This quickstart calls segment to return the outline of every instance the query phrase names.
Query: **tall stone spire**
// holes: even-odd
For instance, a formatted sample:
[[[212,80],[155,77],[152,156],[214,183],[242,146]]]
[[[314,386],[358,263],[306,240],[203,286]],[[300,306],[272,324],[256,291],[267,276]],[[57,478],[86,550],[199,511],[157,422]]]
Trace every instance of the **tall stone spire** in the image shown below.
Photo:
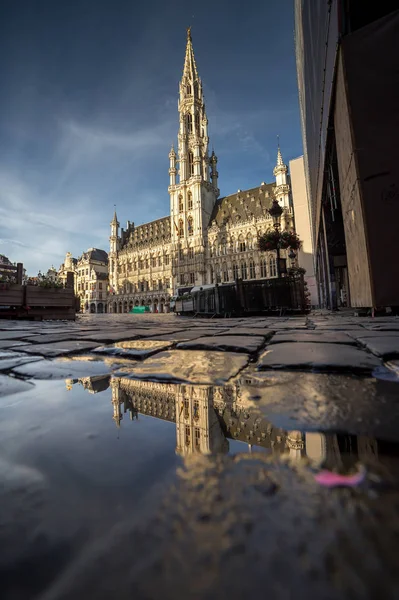
[[[192,285],[202,285],[206,283],[206,241],[208,228],[216,200],[219,194],[218,186],[218,177],[216,168],[217,160],[215,155],[210,159],[209,154],[208,121],[206,113],[201,79],[199,77],[192,44],[191,29],[188,27],[183,71],[179,86],[179,99],[178,103],[179,123],[177,152],[172,148],[169,154],[169,188],[171,215],[172,250],[175,254],[173,274],[173,285],[174,289],[186,282]],[[186,253],[189,257],[195,255],[195,265],[184,260]],[[212,171],[212,182],[211,180],[210,167]]]
[[[186,78],[187,81],[193,82],[198,79],[198,74],[194,54],[192,43],[191,30],[191,26],[187,30],[187,39],[185,59],[184,67],[183,72],[183,78]]]
[[[192,44],[191,28],[188,28],[187,33],[186,51],[182,78],[179,89],[179,107],[180,119],[178,152],[180,168],[179,173],[181,181],[186,181],[194,176],[200,177],[205,181],[209,181],[208,130],[207,131],[208,121],[205,110],[201,79],[199,78]]]
[[[275,195],[278,200],[283,207],[288,208],[289,206],[289,194],[290,188],[287,179],[288,169],[287,165],[285,165],[283,160],[279,142],[278,141],[277,160],[276,165],[273,171],[276,181]]]

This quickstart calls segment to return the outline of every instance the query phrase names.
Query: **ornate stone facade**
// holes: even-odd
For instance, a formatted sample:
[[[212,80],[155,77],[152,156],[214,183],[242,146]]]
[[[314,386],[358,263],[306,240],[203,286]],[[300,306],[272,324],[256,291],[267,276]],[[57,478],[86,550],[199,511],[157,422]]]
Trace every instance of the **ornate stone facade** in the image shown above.
[[[128,312],[134,305],[150,305],[153,311],[168,312],[170,298],[178,289],[216,283],[231,282],[237,279],[256,279],[277,277],[276,252],[264,253],[257,250],[257,237],[273,226],[268,210],[275,197],[284,210],[281,223],[281,228],[294,229],[294,223],[288,172],[279,147],[274,171],[275,183],[262,183],[257,187],[219,199],[217,160],[214,150],[209,156],[208,120],[206,114],[201,80],[198,75],[193,49],[190,30],[188,30],[184,68],[179,90],[179,125],[177,154],[173,146],[169,154],[169,178],[170,216],[137,227],[128,221],[126,230],[119,231],[119,223],[115,212],[111,225],[109,264],[110,294],[108,301],[108,312]],[[286,252],[282,249],[281,256],[286,258]]]

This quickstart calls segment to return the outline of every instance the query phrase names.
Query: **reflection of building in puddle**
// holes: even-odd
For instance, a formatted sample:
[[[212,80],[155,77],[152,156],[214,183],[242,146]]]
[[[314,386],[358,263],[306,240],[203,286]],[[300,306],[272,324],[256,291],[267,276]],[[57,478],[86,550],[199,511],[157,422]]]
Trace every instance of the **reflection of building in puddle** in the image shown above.
[[[254,449],[267,452],[273,455],[285,455],[291,459],[298,460],[305,456],[313,462],[331,468],[347,467],[359,460],[363,461],[374,457],[377,452],[377,442],[371,438],[355,436],[315,433],[303,433],[299,431],[287,431],[273,426],[255,407],[254,402],[248,402],[239,382],[221,387],[198,385],[179,385],[135,380],[122,377],[112,377],[108,375],[66,380],[67,389],[75,383],[80,383],[90,394],[105,390],[111,385],[112,394],[113,418],[118,428],[125,414],[132,420],[138,419],[139,414],[176,423],[176,452],[183,455],[197,452],[201,453],[228,452],[230,439],[245,443],[250,451]]]
[[[73,385],[77,383],[81,385],[84,389],[90,393],[95,394],[104,391],[109,388],[110,384],[110,375],[101,375],[97,376],[93,376],[85,377],[74,379],[66,379],[65,382],[67,391],[71,390]]]

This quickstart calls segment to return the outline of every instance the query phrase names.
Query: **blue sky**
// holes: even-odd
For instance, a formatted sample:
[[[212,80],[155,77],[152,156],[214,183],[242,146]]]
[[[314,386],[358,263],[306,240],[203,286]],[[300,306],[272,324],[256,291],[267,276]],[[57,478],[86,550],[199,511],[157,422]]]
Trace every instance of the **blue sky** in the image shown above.
[[[203,82],[209,125],[210,143],[218,156],[219,186],[223,195],[273,180],[272,170],[276,160],[276,137],[278,133],[285,162],[302,154],[294,52],[292,0],[247,1],[221,0],[206,4],[181,0],[136,2],[132,0],[2,0],[0,10],[0,69],[2,84],[0,99],[0,251],[14,261],[22,261],[31,275],[61,263],[68,250],[76,257],[91,246],[108,249],[109,226],[115,203],[122,227],[128,219],[138,224],[169,214],[168,178],[168,152],[177,135],[178,124],[177,105],[179,80],[183,69],[187,25],[191,25],[193,42],[198,69]]]

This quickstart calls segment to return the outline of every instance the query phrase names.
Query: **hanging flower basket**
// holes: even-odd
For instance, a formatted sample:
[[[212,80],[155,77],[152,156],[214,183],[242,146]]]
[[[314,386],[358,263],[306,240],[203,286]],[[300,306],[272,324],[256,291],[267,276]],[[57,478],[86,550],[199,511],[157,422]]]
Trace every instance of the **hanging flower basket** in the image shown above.
[[[280,240],[280,234],[278,231],[272,230],[258,237],[258,247],[260,251],[277,250]]]
[[[290,248],[294,250],[299,250],[302,243],[297,234],[293,231],[283,231],[280,235],[280,248],[285,249]]]

